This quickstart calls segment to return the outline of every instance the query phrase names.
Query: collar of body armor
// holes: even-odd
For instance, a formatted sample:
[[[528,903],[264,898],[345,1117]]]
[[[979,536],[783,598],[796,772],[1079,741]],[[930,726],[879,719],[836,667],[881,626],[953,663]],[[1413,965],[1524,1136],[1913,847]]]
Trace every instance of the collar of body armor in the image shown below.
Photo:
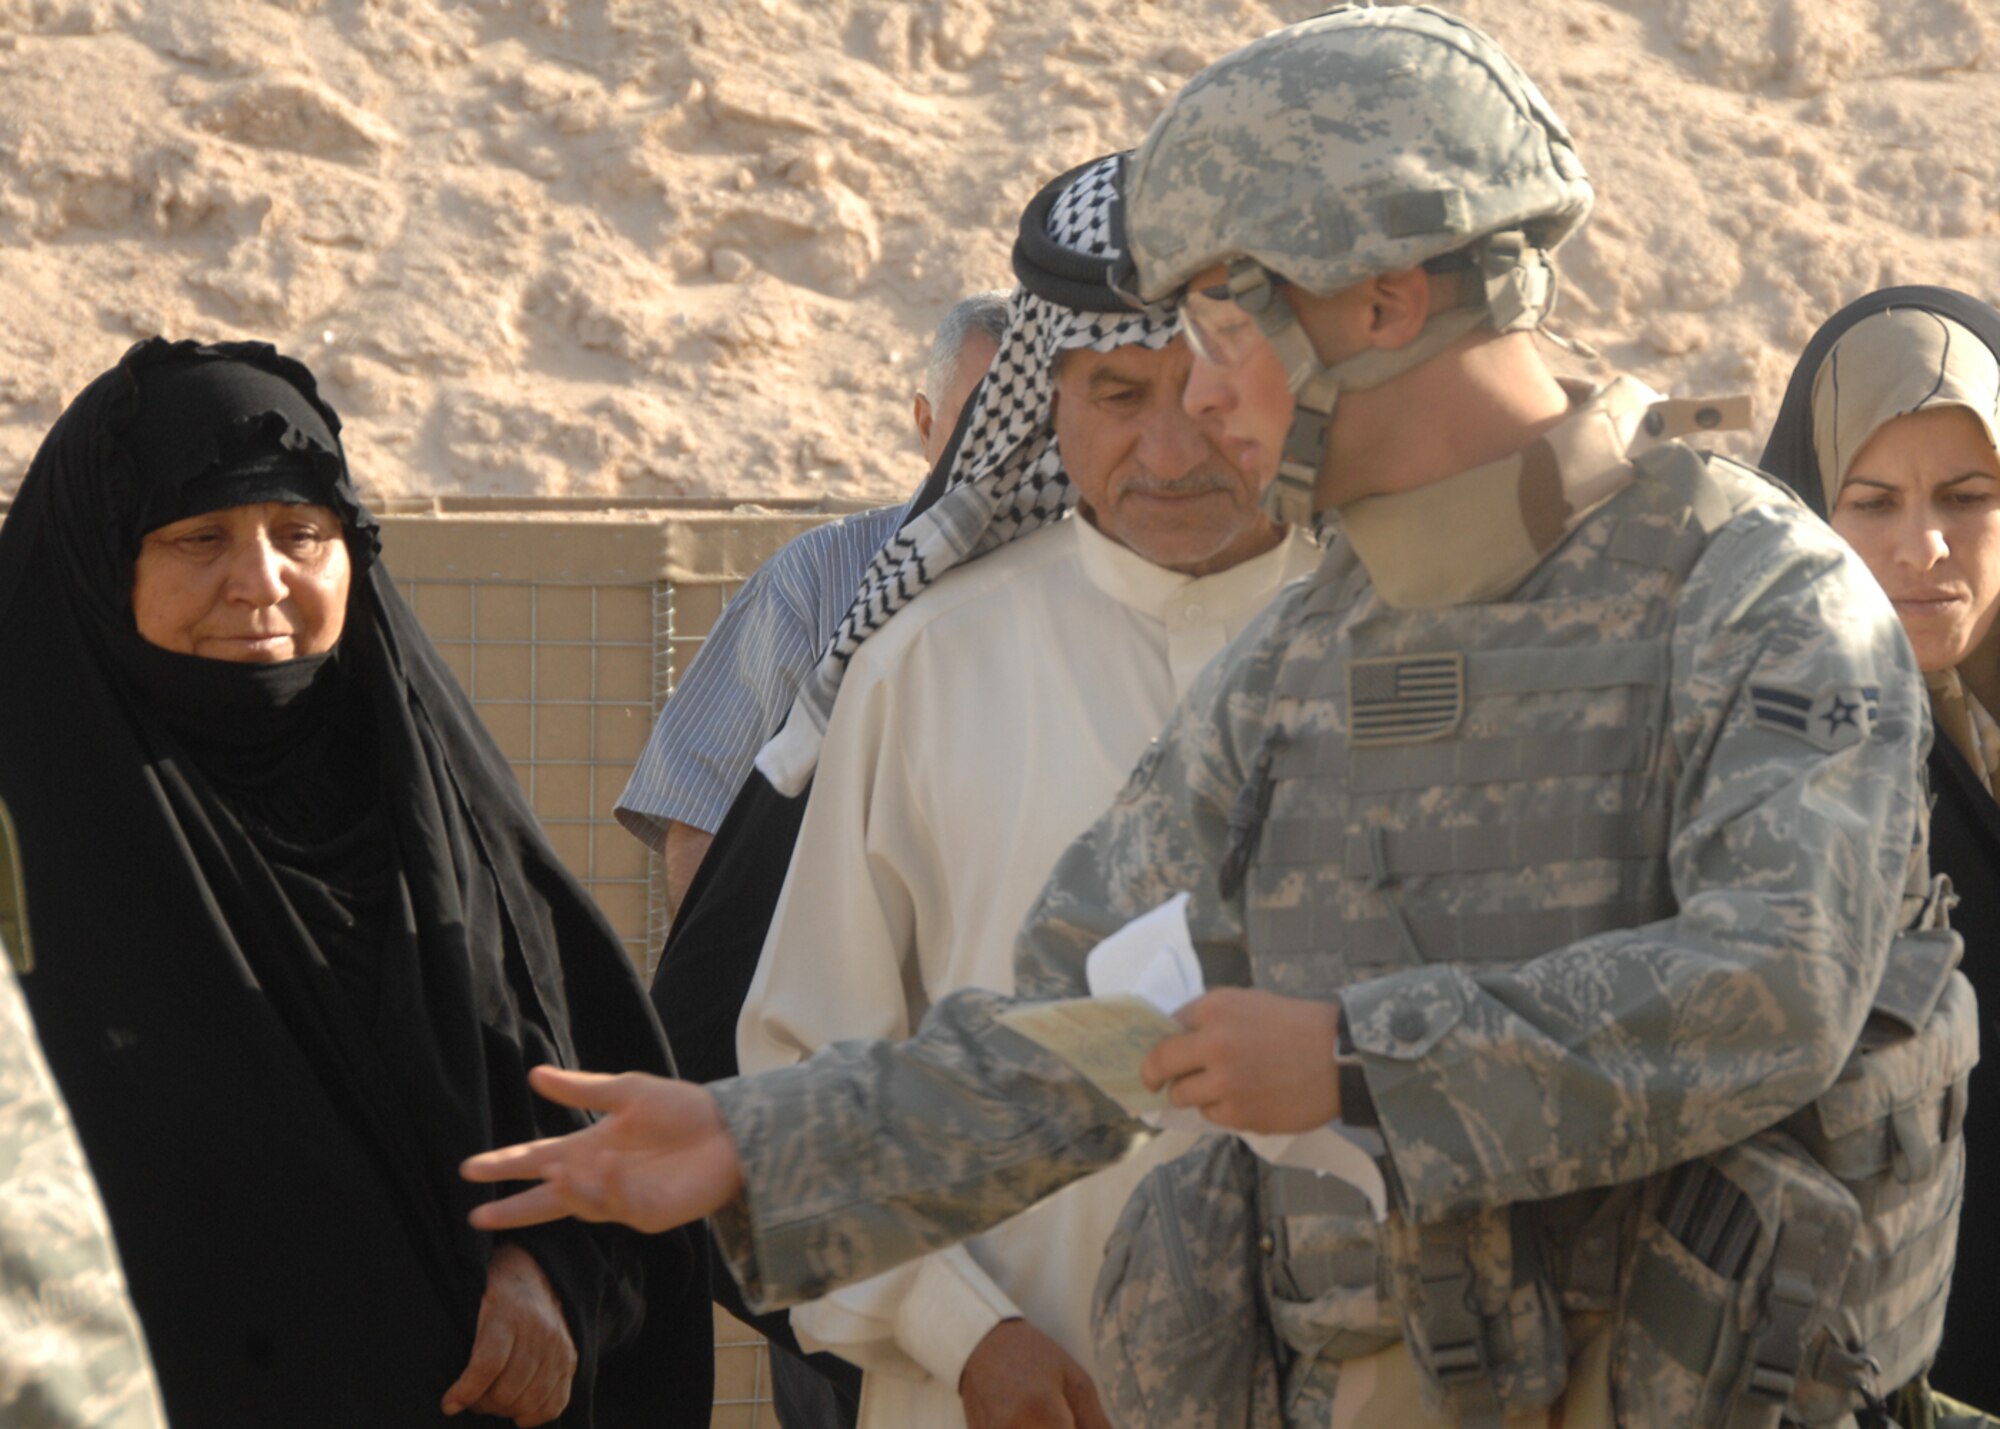
[[[1386,603],[1398,609],[1427,609],[1492,600],[1516,588],[1585,519],[1636,479],[1633,459],[1651,447],[1693,431],[1716,431],[1747,422],[1747,402],[1666,401],[1634,379],[1620,376],[1596,391],[1565,381],[1572,403],[1569,415],[1520,452],[1416,489],[1361,498],[1338,509],[1339,526]]]
[[[1546,253],[1518,230],[1494,234],[1424,264],[1450,300],[1439,306],[1413,341],[1398,349],[1370,349],[1333,364],[1322,364],[1281,283],[1256,260],[1240,259],[1230,265],[1226,282],[1233,299],[1252,315],[1279,355],[1297,404],[1276,474],[1262,496],[1265,512],[1280,523],[1298,526],[1314,525],[1316,487],[1332,413],[1342,391],[1367,391],[1415,368],[1482,325],[1500,333],[1540,329],[1555,306],[1555,276]]]

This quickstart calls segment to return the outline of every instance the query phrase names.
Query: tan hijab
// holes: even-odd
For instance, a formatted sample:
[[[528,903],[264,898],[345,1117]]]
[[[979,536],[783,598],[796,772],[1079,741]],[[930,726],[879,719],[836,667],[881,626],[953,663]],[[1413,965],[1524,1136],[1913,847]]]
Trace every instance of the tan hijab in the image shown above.
[[[2000,449],[2000,359],[1971,331],[1949,318],[1922,308],[1892,308],[1865,317],[1843,334],[1824,360],[1815,378],[1812,397],[1814,448],[1827,508],[1830,512],[1857,456],[1880,428],[1897,417],[1942,406],[1963,407],[1979,420],[1989,439]],[[1935,723],[2000,799],[2000,725],[1978,700],[1962,671],[1991,671],[2000,657],[2000,622],[1959,667],[1926,674]]]
[[[1967,687],[1956,667],[1925,674],[1937,730],[1951,741],[1975,771],[1983,776],[1991,792],[2000,800],[2000,725]],[[1994,658],[1989,641],[1973,654]]]

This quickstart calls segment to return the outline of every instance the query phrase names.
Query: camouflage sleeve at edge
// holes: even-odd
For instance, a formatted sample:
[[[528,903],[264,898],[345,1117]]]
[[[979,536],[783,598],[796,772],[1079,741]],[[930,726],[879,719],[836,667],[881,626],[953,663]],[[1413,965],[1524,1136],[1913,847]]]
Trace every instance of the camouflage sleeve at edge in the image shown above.
[[[811,1300],[987,1230],[1081,1177],[1117,1161],[1150,1133],[1059,1059],[994,1021],[1013,1001],[989,990],[965,989],[936,1003],[914,1037],[905,1042],[857,1041],[832,1044],[796,1066],[711,1084],[743,1161],[745,1190],[711,1219],[718,1241],[750,1305],[760,1310]]]
[[[1658,923],[1588,938],[1501,973],[1441,964],[1372,980],[1350,989],[1348,1014],[1410,1211],[1421,1219],[1637,1178],[1740,1140],[1816,1097],[1841,1069],[1881,978],[1918,815],[1918,775],[1929,721],[1921,682],[1888,602],[1836,538],[1804,530],[1802,520],[1761,512],[1740,518],[1713,542],[1686,587],[1673,642],[1669,738],[1678,766],[1669,868],[1678,914]],[[1859,728],[1793,733],[1779,720],[1802,698]]]
[[[68,1115],[43,1062],[13,971],[0,950],[0,1263],[0,1423],[46,1425],[53,1429],[157,1429],[165,1423],[147,1350],[129,1298],[105,1217]]]
[[[1264,697],[1254,689],[1272,661],[1255,637],[1270,624],[1261,620],[1199,678],[1114,805],[1060,860],[1017,945],[1019,999],[971,988],[938,1001],[910,1041],[836,1043],[795,1067],[713,1085],[745,1167],[745,1191],[712,1221],[730,1266],[752,1304],[761,1308],[804,1301],[979,1233],[1125,1154],[1149,1133],[1065,1064],[994,1021],[1016,1001],[1084,995],[1082,959],[1101,936],[1183,888],[1192,891],[1196,940],[1212,982],[1244,982],[1240,910],[1215,894],[1215,871],[1236,785],[1233,722],[1262,712]]]

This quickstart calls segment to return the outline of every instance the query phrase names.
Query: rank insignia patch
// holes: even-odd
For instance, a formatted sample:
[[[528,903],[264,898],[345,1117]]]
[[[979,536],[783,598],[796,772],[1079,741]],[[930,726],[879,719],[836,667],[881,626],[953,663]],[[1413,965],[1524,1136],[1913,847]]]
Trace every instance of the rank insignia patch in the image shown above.
[[[1350,662],[1346,673],[1350,726],[1350,747],[1363,748],[1427,741],[1453,734],[1463,715],[1465,703],[1465,667],[1462,653],[1448,653],[1362,659]]]
[[[1754,721],[1761,727],[1797,738],[1829,753],[1859,743],[1871,732],[1878,714],[1879,688],[1846,686],[1816,692],[1775,685],[1753,685],[1749,687]]]

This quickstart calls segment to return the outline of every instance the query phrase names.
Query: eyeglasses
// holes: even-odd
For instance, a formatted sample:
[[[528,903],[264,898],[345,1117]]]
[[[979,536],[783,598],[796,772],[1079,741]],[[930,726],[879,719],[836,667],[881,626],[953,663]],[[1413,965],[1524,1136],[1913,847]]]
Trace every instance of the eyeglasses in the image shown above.
[[[1179,301],[1177,309],[1181,327],[1195,356],[1209,365],[1237,371],[1268,343],[1255,316],[1239,304],[1229,286],[1224,284],[1198,290],[1190,289]]]

